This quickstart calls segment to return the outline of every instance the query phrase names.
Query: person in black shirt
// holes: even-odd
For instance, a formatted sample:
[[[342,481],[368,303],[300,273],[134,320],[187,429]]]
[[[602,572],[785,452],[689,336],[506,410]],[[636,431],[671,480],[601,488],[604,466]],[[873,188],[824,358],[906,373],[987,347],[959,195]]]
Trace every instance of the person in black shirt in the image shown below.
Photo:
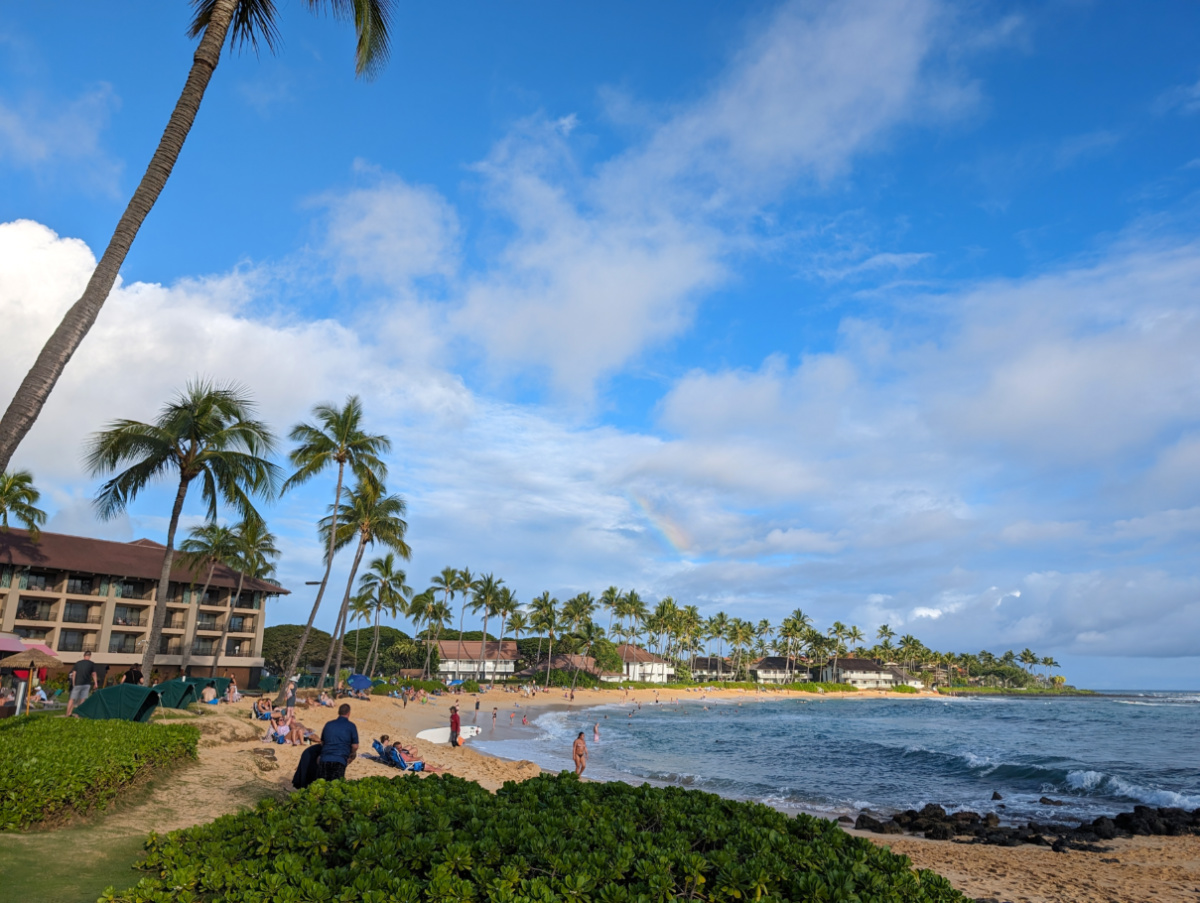
[[[92,689],[98,687],[98,679],[95,666],[91,659],[91,652],[85,651],[82,659],[76,662],[68,676],[72,686],[65,715],[70,716],[76,704],[81,703],[87,698]]]
[[[348,765],[356,756],[359,743],[357,728],[349,719],[351,709],[349,704],[342,704],[338,711],[338,718],[325,724],[321,737],[322,750],[319,761],[321,777],[327,781],[343,779]]]
[[[145,677],[137,664],[133,664],[124,674],[123,679],[123,683],[137,685],[141,685]]]

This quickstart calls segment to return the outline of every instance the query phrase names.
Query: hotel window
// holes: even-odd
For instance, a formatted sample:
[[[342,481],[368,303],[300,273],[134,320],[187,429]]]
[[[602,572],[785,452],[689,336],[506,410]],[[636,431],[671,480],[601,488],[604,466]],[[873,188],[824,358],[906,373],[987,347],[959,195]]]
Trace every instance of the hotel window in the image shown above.
[[[91,595],[93,592],[94,582],[91,577],[83,577],[73,576],[68,578],[67,583],[67,592],[70,594],[76,594]]]
[[[33,590],[46,591],[49,581],[49,575],[42,573],[29,573],[25,575],[23,588]]]

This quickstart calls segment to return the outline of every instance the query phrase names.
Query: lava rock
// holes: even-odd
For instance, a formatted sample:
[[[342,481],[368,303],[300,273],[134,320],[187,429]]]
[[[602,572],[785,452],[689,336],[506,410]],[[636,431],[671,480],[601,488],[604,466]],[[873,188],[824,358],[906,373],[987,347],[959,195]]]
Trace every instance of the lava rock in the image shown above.
[[[1117,835],[1117,829],[1112,819],[1102,816],[1095,819],[1092,823],[1092,832],[1098,838],[1104,840],[1116,839]]]
[[[877,833],[881,833],[883,822],[870,816],[865,813],[860,813],[855,822],[855,828],[859,830],[865,830]]]
[[[1066,804],[1062,801],[1056,800],[1043,796],[1039,799],[1039,803],[1043,805],[1058,806],[1062,806]]]
[[[1003,796],[997,791],[994,791],[991,797],[992,801],[998,801],[1003,800]]]
[[[933,824],[926,830],[924,835],[927,839],[940,840],[948,840],[953,839],[956,834],[955,829],[948,823],[943,822]]]
[[[933,819],[944,820],[946,817],[946,812],[944,808],[938,805],[930,803],[923,807],[919,814],[926,819]]]

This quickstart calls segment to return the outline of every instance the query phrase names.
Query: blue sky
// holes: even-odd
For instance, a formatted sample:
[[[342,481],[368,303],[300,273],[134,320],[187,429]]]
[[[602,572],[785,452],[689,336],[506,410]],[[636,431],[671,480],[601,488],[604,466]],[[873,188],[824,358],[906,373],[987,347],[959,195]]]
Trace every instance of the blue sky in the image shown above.
[[[463,4],[399,9],[391,64],[374,83],[353,80],[351,29],[284,3],[280,53],[224,56],[175,172],[125,264],[121,283],[15,462],[35,470],[59,529],[123,537],[162,534],[165,498],[151,493],[118,522],[97,525],[87,505],[94,486],[78,465],[83,438],[110,417],[146,417],[194,373],[245,381],[281,434],[316,402],[361,393],[373,424],[394,439],[392,488],[409,498],[414,587],[446,565],[496,572],[526,598],[619,586],[756,619],[803,608],[817,619],[913,632],[938,649],[1031,648],[1062,661],[1071,679],[1090,686],[1200,687],[1200,581],[1194,551],[1200,527],[1200,239],[1200,64],[1193,47],[1200,12],[1192,5],[910,3]],[[185,3],[122,9],[12,10],[0,32],[0,317],[8,326],[0,389],[10,393],[63,309],[77,296],[158,139],[191,59]],[[329,488],[315,484],[275,505],[270,518],[286,549],[280,576],[296,592],[270,615],[275,623],[302,619],[319,556],[310,524]]]

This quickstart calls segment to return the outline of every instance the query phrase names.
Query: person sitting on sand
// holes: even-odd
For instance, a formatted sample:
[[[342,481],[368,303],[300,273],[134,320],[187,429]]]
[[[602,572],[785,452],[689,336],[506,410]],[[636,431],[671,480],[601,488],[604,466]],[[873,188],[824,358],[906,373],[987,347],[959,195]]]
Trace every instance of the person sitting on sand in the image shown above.
[[[322,690],[318,701],[320,706],[332,707],[333,702],[326,690]]]
[[[270,701],[263,696],[253,704],[252,717],[258,720],[270,720],[272,713],[272,706]]]
[[[201,701],[206,704],[216,705],[219,701],[219,696],[214,681],[209,681],[201,692]]]

